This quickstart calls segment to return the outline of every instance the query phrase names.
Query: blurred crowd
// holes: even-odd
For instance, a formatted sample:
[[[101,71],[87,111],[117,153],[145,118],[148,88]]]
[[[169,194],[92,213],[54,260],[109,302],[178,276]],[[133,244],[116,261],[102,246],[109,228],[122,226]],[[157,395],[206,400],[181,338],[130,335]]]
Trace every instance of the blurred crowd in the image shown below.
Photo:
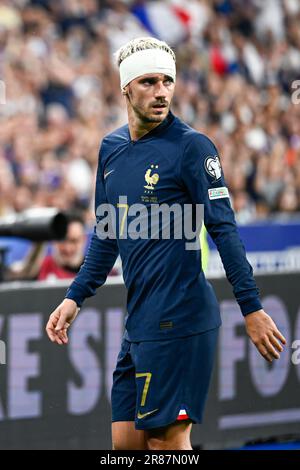
[[[167,35],[159,39],[169,40],[177,55],[178,77],[172,111],[191,125],[209,136],[219,149],[223,168],[239,223],[246,223],[278,212],[291,214],[300,210],[300,81],[297,89],[300,67],[300,2],[296,0],[172,0],[168,1],[34,0],[0,0],[0,149],[0,216],[24,210],[33,206],[55,206],[65,210],[82,209],[86,223],[93,224],[93,196],[99,145],[102,136],[127,122],[124,100],[120,92],[118,72],[112,54],[121,44],[136,36],[152,35],[140,18],[140,12],[148,6],[163,7],[160,17]],[[184,26],[179,35],[168,36],[168,16],[166,7],[175,9]]]

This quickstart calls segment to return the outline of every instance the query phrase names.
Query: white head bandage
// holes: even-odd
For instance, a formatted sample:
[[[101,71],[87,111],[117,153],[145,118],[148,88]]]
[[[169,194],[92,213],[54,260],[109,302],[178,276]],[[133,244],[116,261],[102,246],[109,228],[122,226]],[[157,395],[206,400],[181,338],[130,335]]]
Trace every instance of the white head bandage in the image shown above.
[[[147,49],[138,51],[127,57],[120,63],[120,78],[121,90],[130,82],[134,79],[145,74],[154,73],[161,73],[170,76],[175,82],[176,76],[176,67],[175,62],[171,54],[162,49],[155,48],[151,49]]]

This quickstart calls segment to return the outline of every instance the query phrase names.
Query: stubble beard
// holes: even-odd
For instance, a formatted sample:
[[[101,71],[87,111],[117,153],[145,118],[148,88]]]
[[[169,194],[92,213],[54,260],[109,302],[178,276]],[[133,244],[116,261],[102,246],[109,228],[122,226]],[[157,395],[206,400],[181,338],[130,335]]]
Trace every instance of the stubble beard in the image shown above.
[[[140,120],[142,122],[145,124],[155,123],[159,123],[163,121],[166,117],[168,114],[170,106],[170,104],[168,104],[163,113],[159,115],[155,115],[153,110],[149,108],[148,112],[146,107],[145,109],[141,103],[140,107],[138,102],[136,106],[133,103],[133,98],[131,90],[129,88],[128,98],[131,106],[133,110],[136,115]]]
[[[134,110],[138,115],[142,122],[147,123],[158,123],[163,121],[166,117],[169,111],[169,106],[167,106],[164,112],[158,115],[155,115],[152,110],[148,112],[140,109],[134,109]]]

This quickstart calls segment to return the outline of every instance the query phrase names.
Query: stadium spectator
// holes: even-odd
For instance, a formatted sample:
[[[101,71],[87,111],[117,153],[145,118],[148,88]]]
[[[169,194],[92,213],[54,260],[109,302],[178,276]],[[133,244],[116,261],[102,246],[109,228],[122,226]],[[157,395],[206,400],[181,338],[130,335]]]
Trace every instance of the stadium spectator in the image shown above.
[[[38,275],[38,280],[45,280],[53,278],[63,279],[68,278],[73,278],[78,271],[84,259],[86,238],[83,219],[78,216],[69,217],[69,222],[65,240],[54,243],[52,254],[46,256],[42,261]]]

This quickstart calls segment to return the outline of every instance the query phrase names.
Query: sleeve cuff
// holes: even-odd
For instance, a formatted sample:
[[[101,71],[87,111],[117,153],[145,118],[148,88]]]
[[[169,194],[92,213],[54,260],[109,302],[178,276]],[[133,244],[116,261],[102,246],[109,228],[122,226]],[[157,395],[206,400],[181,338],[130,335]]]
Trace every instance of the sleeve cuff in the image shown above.
[[[239,303],[242,314],[245,316],[249,314],[259,310],[263,308],[259,298],[255,297],[256,298],[249,299],[246,301],[244,301]]]
[[[80,294],[76,288],[76,291],[71,288],[69,288],[66,293],[65,298],[67,298],[75,301],[79,309],[82,305],[85,299],[85,297],[81,295]]]

